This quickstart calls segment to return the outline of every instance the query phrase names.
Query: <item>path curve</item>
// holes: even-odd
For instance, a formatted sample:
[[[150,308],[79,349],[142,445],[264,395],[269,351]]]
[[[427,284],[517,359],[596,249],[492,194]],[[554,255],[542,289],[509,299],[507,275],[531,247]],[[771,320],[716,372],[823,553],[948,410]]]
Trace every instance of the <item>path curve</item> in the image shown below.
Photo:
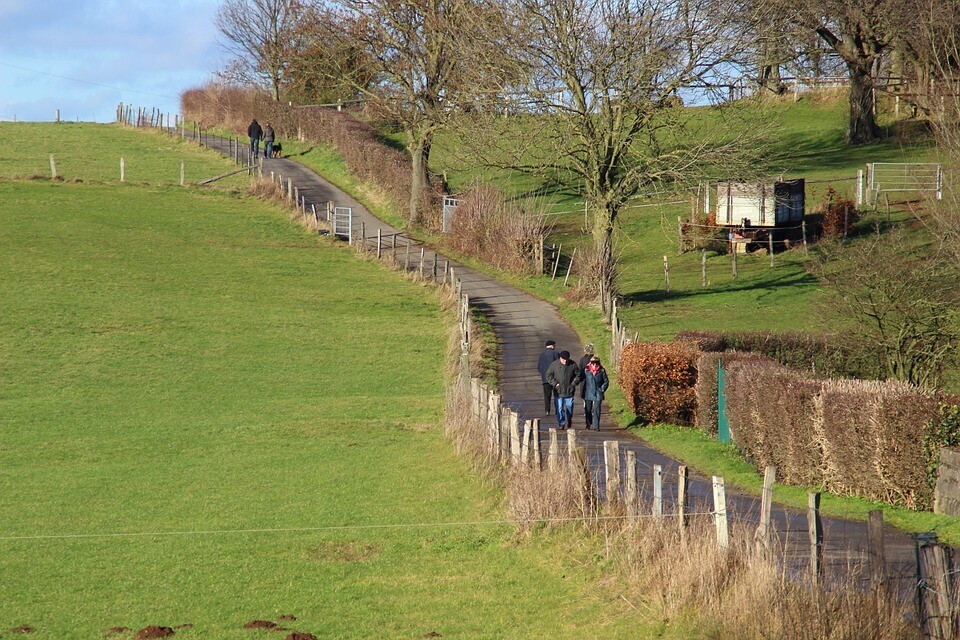
[[[561,317],[553,305],[450,259],[469,299],[489,320],[499,342],[499,381],[503,403],[524,419],[541,418],[541,430],[549,429],[556,421],[544,416],[541,384],[536,368],[536,361],[546,339],[552,339],[578,359],[583,352],[579,336]],[[680,462],[661,453],[630,432],[614,423],[608,414],[603,415],[600,432],[583,430],[582,402],[577,404],[574,417],[578,444],[586,447],[595,481],[601,486],[603,478],[603,441],[614,440],[619,442],[621,452],[634,451],[638,462],[638,485],[651,485],[653,465],[662,465],[664,510],[673,508]],[[328,201],[353,209],[354,234],[364,225],[368,236],[375,236],[377,228],[386,235],[401,231],[375,217],[358,201],[315,172],[289,158],[264,160],[264,173],[274,172],[291,181],[305,200],[322,211]],[[867,575],[867,527],[865,522],[823,516],[824,544],[824,564],[827,576]],[[773,506],[772,523],[791,567],[798,570],[805,566],[810,554],[806,512],[779,504]],[[905,596],[915,585],[915,544],[911,535],[887,525],[884,531],[888,578]],[[760,505],[759,496],[728,488],[727,503],[730,522],[756,526]],[[712,480],[690,470],[691,512],[709,511],[712,503]],[[409,242],[411,248],[411,269],[419,268],[420,244],[403,236],[397,242],[401,257]],[[230,156],[229,140],[204,134],[203,144]],[[425,246],[424,268],[430,273],[436,260],[441,264],[448,259]]]

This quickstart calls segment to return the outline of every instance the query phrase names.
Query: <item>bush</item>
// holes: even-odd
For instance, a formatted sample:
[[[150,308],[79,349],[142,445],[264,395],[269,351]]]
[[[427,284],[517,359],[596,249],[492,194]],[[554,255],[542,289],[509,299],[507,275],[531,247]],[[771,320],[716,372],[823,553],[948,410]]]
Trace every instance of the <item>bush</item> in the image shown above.
[[[818,208],[823,217],[819,227],[823,236],[833,237],[842,235],[860,219],[860,213],[852,200],[841,195],[831,187],[828,187],[823,199]]]
[[[722,358],[727,368],[732,362],[751,361],[757,361],[774,362],[762,355],[735,351],[720,352],[711,351],[699,353],[697,360],[697,379],[694,387],[696,399],[696,403],[694,424],[700,429],[712,435],[717,435],[718,362]]]
[[[187,90],[181,94],[181,107],[185,118],[199,122],[206,127],[221,126],[243,136],[251,119],[256,118],[262,123],[271,122],[279,139],[301,139],[324,144],[333,148],[342,156],[350,172],[361,180],[371,182],[382,188],[395,207],[409,215],[409,201],[412,178],[411,162],[406,153],[382,142],[376,130],[369,124],[356,118],[348,112],[316,107],[292,107],[275,101],[266,93],[260,90],[213,83],[200,88]],[[418,214],[421,221],[428,226],[439,228],[440,218],[440,193],[427,188],[422,196],[422,209]]]
[[[696,400],[694,389],[697,377],[696,365],[698,352],[693,345],[683,342],[653,343],[631,343],[622,351],[619,368],[619,382],[630,407],[640,420],[646,423],[665,422],[676,424],[691,424]]]
[[[497,268],[524,274],[539,273],[538,254],[539,248],[548,230],[542,213],[525,209],[518,204],[509,200],[502,191],[492,186],[476,186],[466,193],[457,207],[452,226],[452,233],[447,234],[446,242],[458,251],[475,256]]]
[[[848,335],[834,336],[795,332],[781,333],[755,331],[751,332],[728,332],[684,331],[676,334],[676,339],[695,343],[702,351],[739,351],[763,355],[783,365],[799,370],[804,370],[826,377],[844,377],[868,379],[880,379],[884,378],[885,364],[874,348],[859,339]]]

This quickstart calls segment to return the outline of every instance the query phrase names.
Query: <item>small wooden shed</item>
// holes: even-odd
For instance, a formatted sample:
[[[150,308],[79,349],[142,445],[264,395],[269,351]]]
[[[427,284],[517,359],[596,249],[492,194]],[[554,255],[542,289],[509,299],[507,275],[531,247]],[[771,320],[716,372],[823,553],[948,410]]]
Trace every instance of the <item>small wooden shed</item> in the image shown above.
[[[801,179],[760,183],[752,183],[732,181],[722,181],[717,183],[716,196],[716,223],[721,226],[732,226],[748,228],[769,228],[797,226],[802,222],[805,208],[805,181]]]

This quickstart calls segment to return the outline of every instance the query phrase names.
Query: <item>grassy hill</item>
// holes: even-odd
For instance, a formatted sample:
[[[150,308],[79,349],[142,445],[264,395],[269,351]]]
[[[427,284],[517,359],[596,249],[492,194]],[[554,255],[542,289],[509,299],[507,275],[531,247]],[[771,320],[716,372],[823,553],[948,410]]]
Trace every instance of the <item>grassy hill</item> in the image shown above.
[[[229,169],[228,161],[170,138],[103,125],[0,125],[0,262],[2,266],[0,334],[0,632],[23,624],[36,628],[35,638],[95,638],[110,627],[179,626],[177,638],[284,638],[284,634],[242,629],[248,620],[297,616],[279,624],[327,638],[527,638],[634,637],[653,628],[650,616],[603,591],[596,563],[581,564],[566,542],[523,545],[507,525],[468,523],[502,519],[497,490],[474,477],[440,434],[446,319],[434,294],[290,223],[284,211],[231,191],[176,187],[181,157],[202,176]],[[50,152],[58,153],[62,174],[85,182],[10,178],[43,173]],[[118,184],[112,168],[121,153],[140,173],[142,184]]]

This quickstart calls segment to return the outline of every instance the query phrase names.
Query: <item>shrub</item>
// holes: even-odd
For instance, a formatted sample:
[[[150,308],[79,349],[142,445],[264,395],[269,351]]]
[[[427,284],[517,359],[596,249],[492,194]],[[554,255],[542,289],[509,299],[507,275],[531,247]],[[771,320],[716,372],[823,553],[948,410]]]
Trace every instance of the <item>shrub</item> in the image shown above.
[[[498,268],[520,273],[537,273],[539,269],[537,258],[540,245],[548,231],[543,214],[523,207],[507,198],[504,193],[494,186],[475,186],[467,192],[458,206],[452,224],[452,232],[446,236],[446,242],[458,251],[473,255]]]
[[[703,351],[728,351],[733,350],[758,354],[768,357],[783,365],[799,370],[806,370],[825,377],[845,377],[871,379],[880,379],[884,377],[885,364],[875,350],[856,337],[845,335],[827,335],[796,332],[778,333],[757,331],[737,332],[684,331],[676,334],[676,339],[693,342]]]
[[[721,352],[710,351],[699,353],[697,360],[697,379],[694,387],[696,399],[696,403],[694,424],[700,429],[716,436],[717,428],[718,361],[722,358],[727,367],[733,362],[748,361],[772,361],[762,355],[735,351]]]
[[[691,424],[696,400],[694,390],[697,374],[696,364],[698,352],[693,345],[683,342],[671,342],[665,343],[654,342],[650,343],[631,343],[624,349],[620,359],[619,372],[619,381],[630,408],[644,423],[667,422],[678,424]]]
[[[818,208],[823,217],[820,224],[822,235],[827,236],[837,236],[842,235],[859,220],[860,214],[853,201],[841,195],[831,187],[828,187],[823,199]]]

